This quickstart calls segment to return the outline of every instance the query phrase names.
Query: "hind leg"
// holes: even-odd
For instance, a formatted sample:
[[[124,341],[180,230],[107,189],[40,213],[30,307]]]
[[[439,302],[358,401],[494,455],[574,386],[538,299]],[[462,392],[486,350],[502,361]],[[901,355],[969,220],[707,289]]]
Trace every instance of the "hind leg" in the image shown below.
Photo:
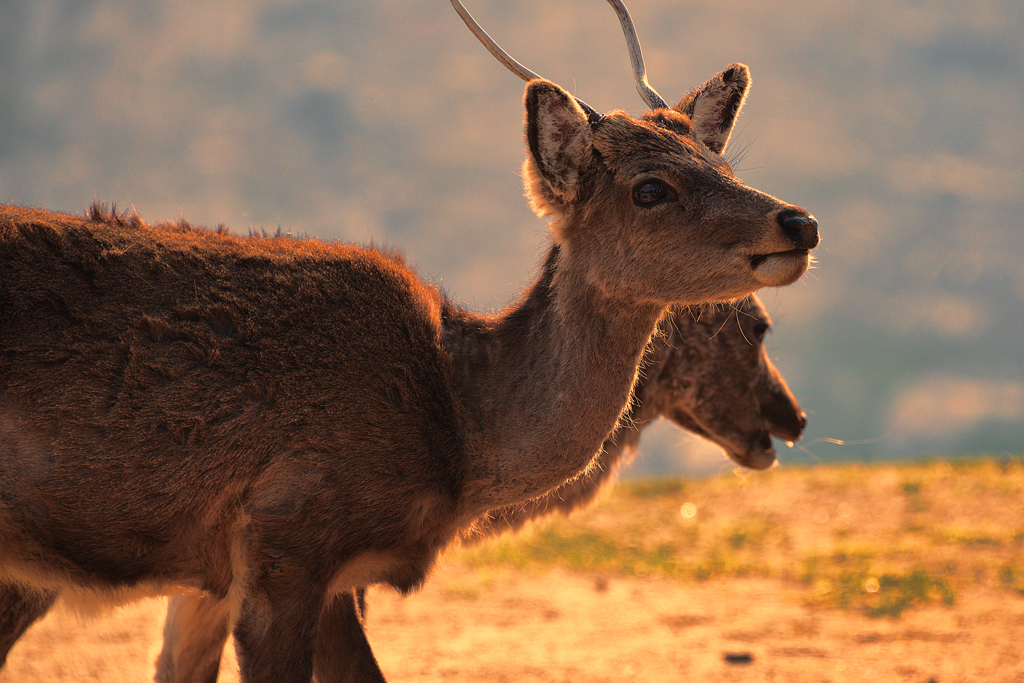
[[[158,659],[155,679],[156,683],[216,683],[221,658],[228,634],[229,609],[225,601],[199,595],[180,595],[170,598],[163,634],[163,648]]]
[[[58,594],[54,591],[37,590],[14,584],[0,583],[0,669],[4,666],[9,651],[31,625],[46,614],[55,602]]]

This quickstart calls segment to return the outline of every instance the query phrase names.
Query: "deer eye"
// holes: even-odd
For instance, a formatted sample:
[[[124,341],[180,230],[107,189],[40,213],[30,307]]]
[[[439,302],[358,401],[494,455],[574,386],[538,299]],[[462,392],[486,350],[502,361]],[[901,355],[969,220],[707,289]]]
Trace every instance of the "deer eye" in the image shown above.
[[[641,206],[653,206],[665,201],[669,200],[675,197],[674,191],[659,180],[647,180],[639,183],[633,188],[633,200],[636,205]]]

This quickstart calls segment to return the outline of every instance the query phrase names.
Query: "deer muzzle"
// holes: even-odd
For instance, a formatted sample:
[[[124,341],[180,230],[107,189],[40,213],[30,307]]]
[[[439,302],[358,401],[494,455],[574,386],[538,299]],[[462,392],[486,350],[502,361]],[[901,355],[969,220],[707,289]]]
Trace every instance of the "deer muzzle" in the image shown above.
[[[817,220],[799,207],[791,207],[782,210],[775,216],[782,238],[776,242],[781,246],[788,243],[791,248],[766,253],[754,254],[749,257],[749,263],[755,278],[762,286],[786,286],[797,280],[808,269],[810,261],[809,250],[817,246],[819,241]]]
[[[798,207],[782,210],[777,216],[777,221],[783,233],[793,244],[796,249],[810,249],[816,247],[819,241],[818,224],[815,218]]]

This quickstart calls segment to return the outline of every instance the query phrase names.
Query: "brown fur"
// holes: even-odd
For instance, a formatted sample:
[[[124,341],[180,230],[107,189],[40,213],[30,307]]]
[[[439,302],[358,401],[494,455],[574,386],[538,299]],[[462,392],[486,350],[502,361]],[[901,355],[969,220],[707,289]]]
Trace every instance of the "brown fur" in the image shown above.
[[[490,511],[465,532],[464,541],[471,543],[522,527],[531,521],[556,513],[567,514],[592,502],[599,492],[614,480],[620,468],[631,461],[643,429],[661,416],[720,445],[736,463],[760,466],[775,459],[770,436],[792,441],[799,438],[807,419],[767,355],[763,342],[772,322],[755,295],[728,306],[673,309],[662,322],[660,332],[650,344],[628,413],[603,445],[588,471],[554,490],[525,503]],[[164,646],[159,660],[157,680],[163,683],[183,683],[194,680],[216,681],[220,658],[227,636],[227,615],[216,611],[213,600],[196,595],[172,597],[166,621]],[[329,606],[321,616],[317,661],[319,683],[345,683],[364,680],[365,669],[374,670],[365,637],[354,625],[359,623],[356,605],[347,598]],[[347,627],[344,636],[328,641],[324,629],[325,620]]]
[[[614,481],[621,467],[632,462],[643,429],[662,417],[719,445],[736,464],[762,469],[776,460],[771,436],[790,441],[799,440],[807,421],[784,379],[769,358],[763,343],[772,321],[755,295],[729,305],[695,308],[675,308],[662,322],[661,331],[652,341],[634,391],[634,400],[615,431],[609,436],[587,471],[544,495],[524,503],[493,510],[478,520],[464,538],[471,543],[506,531],[517,530],[530,521],[555,513],[567,514],[592,502],[602,488]]]
[[[536,203],[553,216],[554,246],[536,283],[508,313],[492,318],[476,316],[447,301],[396,258],[376,251],[309,240],[239,238],[184,226],[151,226],[94,211],[87,219],[10,206],[0,211],[0,578],[25,606],[27,591],[119,597],[192,588],[229,602],[243,681],[308,681],[312,677],[320,615],[331,596],[380,581],[406,591],[420,584],[439,550],[483,512],[538,496],[585,470],[625,407],[647,342],[668,305],[744,296],[761,286],[789,284],[807,269],[807,250],[817,244],[817,225],[804,212],[740,184],[723,161],[703,142],[619,113],[591,124],[572,98],[551,82],[533,81],[526,92],[527,181]],[[666,188],[667,200],[645,205],[655,184]],[[351,637],[359,628],[349,619],[340,631]],[[800,215],[797,231],[784,219]]]

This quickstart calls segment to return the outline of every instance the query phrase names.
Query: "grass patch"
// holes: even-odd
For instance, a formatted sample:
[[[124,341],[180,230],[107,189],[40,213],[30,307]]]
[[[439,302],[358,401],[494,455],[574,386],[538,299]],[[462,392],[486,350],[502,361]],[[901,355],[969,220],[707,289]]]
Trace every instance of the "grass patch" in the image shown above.
[[[710,547],[695,553],[676,543],[666,542],[649,547],[623,543],[606,535],[555,528],[543,529],[516,539],[501,539],[462,554],[463,560],[475,566],[487,566],[496,563],[509,565],[524,570],[556,567],[571,571],[606,575],[610,573],[626,576],[658,576],[675,579],[703,581],[716,578],[730,578],[773,575],[770,567],[756,560],[755,553],[747,552],[762,547],[768,532],[760,525],[735,529]],[[684,536],[690,531],[683,529]]]
[[[624,495],[641,500],[657,499],[680,494],[686,489],[686,482],[680,478],[664,478],[624,483],[622,487]]]
[[[914,513],[926,511],[929,507],[929,502],[922,492],[923,484],[919,481],[905,481],[901,487],[902,492],[906,499],[906,504],[909,511]]]
[[[1002,541],[996,537],[998,531],[991,529],[977,529],[957,526],[935,528],[932,532],[937,540],[944,543],[967,546],[990,546],[997,547],[1002,545]]]
[[[764,547],[767,543],[777,532],[777,527],[764,518],[755,518],[740,521],[726,531],[726,541],[731,548],[738,550],[746,548],[755,549]]]
[[[1024,596],[1024,571],[1018,565],[1011,563],[1006,563],[999,568],[999,582],[1002,588],[1018,595]]]
[[[451,600],[474,601],[479,599],[483,594],[482,586],[476,585],[454,584],[448,584],[440,591],[445,598]]]
[[[590,532],[575,532],[557,528],[543,530],[514,541],[503,540],[476,550],[470,561],[474,564],[506,563],[522,569],[541,567],[559,567],[575,571],[587,572],[616,573],[628,576],[647,576],[653,574],[672,577],[678,574],[678,565],[675,560],[676,548],[669,544],[663,544],[652,550],[646,550],[637,546],[625,545],[605,536]]]
[[[921,482],[917,481],[910,482],[903,482],[902,489],[903,494],[909,497],[920,495],[921,491]]]
[[[940,603],[946,606],[952,606],[955,602],[955,593],[948,579],[934,575],[924,568],[916,568],[908,574],[884,574],[877,579],[878,583],[877,598],[869,601],[864,610],[868,616],[897,618],[907,609],[913,606]]]
[[[1024,543],[1024,495],[1024,466],[991,461],[948,463],[948,462],[826,466],[814,468],[778,468],[766,473],[724,474],[704,480],[661,479],[620,484],[588,509],[547,519],[517,535],[508,535],[449,554],[449,561],[461,562],[477,570],[503,567],[532,572],[553,569],[602,575],[655,576],[681,581],[709,581],[762,576],[794,583],[809,602],[834,608],[857,610],[874,617],[896,618],[919,605],[953,605],[962,586],[984,586],[1024,597],[1024,565],[1015,559]]]
[[[830,558],[808,557],[800,580],[812,589],[811,602],[819,606],[830,606],[841,609],[856,609],[873,618],[887,617],[898,618],[910,607],[932,604],[953,605],[957,599],[951,580],[922,567],[917,567],[908,572],[888,572],[880,573],[872,571],[875,558],[865,555],[840,555]]]

